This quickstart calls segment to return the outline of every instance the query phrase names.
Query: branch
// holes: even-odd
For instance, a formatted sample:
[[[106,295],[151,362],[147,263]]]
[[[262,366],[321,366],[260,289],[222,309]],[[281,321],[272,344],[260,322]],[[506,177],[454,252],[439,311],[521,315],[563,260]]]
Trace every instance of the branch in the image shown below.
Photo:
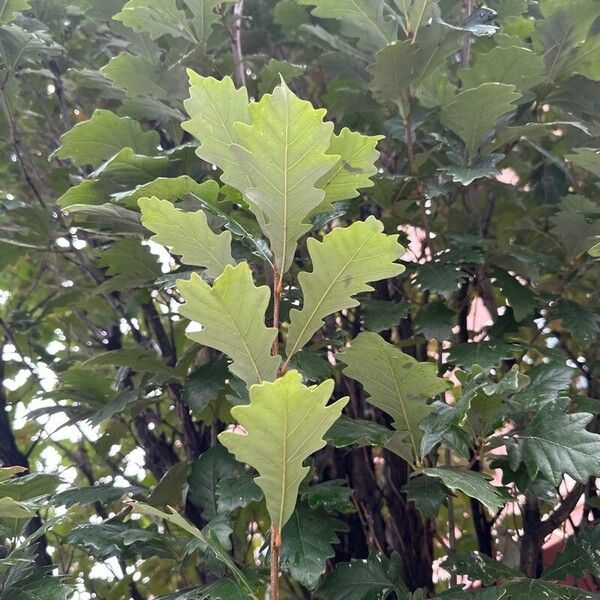
[[[246,85],[244,60],[241,45],[241,25],[243,14],[244,0],[237,0],[233,8],[233,19],[230,25],[225,24],[230,36],[230,45],[234,63],[234,78],[237,87],[242,87]],[[225,13],[221,11],[221,17],[225,22]]]

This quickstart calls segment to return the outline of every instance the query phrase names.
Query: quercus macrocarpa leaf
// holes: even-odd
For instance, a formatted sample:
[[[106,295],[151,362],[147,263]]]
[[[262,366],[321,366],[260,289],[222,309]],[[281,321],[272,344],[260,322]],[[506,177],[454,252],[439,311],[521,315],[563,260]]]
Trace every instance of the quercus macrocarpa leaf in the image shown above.
[[[293,369],[275,381],[252,386],[250,390],[250,405],[233,407],[232,415],[245,430],[244,434],[228,431],[220,434],[219,439],[238,460],[255,468],[259,474],[255,481],[263,491],[272,524],[280,531],[294,511],[300,484],[308,472],[308,467],[302,465],[310,455],[325,445],[324,435],[339,416],[349,398],[343,398],[327,406],[334,387],[334,380],[328,380],[317,386],[308,387],[302,383],[302,375]]]
[[[299,239],[312,228],[308,218],[314,211],[325,210],[334,201],[356,197],[359,189],[373,185],[370,179],[376,172],[375,163],[378,156],[375,146],[381,136],[365,136],[344,128],[339,135],[333,135],[333,123],[324,121],[326,110],[314,108],[311,103],[300,99],[282,81],[271,94],[265,94],[259,102],[249,103],[245,88],[236,90],[230,77],[219,81],[213,78],[202,77],[190,71],[190,98],[184,103],[191,118],[182,126],[202,142],[196,154],[222,169],[221,180],[242,192],[270,244],[275,266],[280,275],[290,268]]]
[[[271,349],[276,333],[275,328],[265,326],[265,317],[270,295],[269,288],[265,286],[255,287],[251,271],[246,261],[235,266],[227,265],[224,271],[211,286],[195,273],[188,281],[178,280],[178,288],[185,302],[180,308],[179,313],[202,326],[202,330],[188,333],[188,337],[194,340],[223,352],[233,360],[229,367],[232,372],[250,385],[274,379],[280,362],[279,356],[271,356]]]
[[[324,317],[340,310],[356,306],[360,303],[352,296],[374,289],[367,282],[393,277],[403,272],[406,267],[396,262],[406,250],[397,241],[397,235],[388,235],[383,233],[383,224],[371,215],[365,222],[358,221],[346,228],[336,228],[325,236],[321,243],[312,237],[308,241],[308,250],[312,263],[312,272],[301,272],[298,278],[303,296],[302,309],[291,309],[286,351],[288,359],[305,345],[316,331],[322,326]]]
[[[142,224],[156,234],[150,239],[171,248],[173,253],[181,255],[181,261],[185,264],[205,267],[207,274],[211,277],[216,277],[220,275],[228,264],[236,264],[231,254],[231,233],[227,231],[216,234],[208,225],[206,214],[201,210],[193,212],[184,212],[176,208],[170,201],[153,198],[141,198],[138,203],[142,213]]]

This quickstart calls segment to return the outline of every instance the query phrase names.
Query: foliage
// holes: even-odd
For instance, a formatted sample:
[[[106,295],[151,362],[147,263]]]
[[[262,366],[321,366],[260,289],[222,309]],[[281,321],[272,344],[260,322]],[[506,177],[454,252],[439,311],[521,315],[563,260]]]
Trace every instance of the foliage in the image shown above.
[[[0,598],[166,599],[301,598],[589,599],[596,595],[569,584],[598,584],[600,340],[600,205],[598,201],[600,96],[600,5],[594,0],[490,0],[487,7],[469,0],[105,0],[10,0],[0,3],[0,320]],[[549,565],[541,546],[568,522],[572,533]]]

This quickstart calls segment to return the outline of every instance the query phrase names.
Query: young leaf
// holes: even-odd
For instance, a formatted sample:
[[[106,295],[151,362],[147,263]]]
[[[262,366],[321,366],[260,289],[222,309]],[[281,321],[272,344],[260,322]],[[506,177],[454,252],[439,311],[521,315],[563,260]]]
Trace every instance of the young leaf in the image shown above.
[[[185,212],[176,208],[169,201],[153,198],[141,198],[138,203],[142,213],[142,224],[156,234],[150,239],[171,248],[172,252],[181,256],[181,262],[185,264],[205,267],[209,277],[218,277],[223,271],[226,265],[234,265],[235,261],[231,255],[231,234],[228,230],[215,235],[208,225],[206,214],[201,210],[193,212]]]
[[[89,120],[79,123],[61,137],[61,145],[52,156],[64,159],[70,158],[78,166],[90,165],[96,167],[117,154],[124,148],[131,148],[136,154],[145,155],[155,155],[159,144],[159,135],[154,131],[143,131],[139,123],[130,117],[120,117],[108,110],[96,109]]]
[[[378,173],[375,164],[380,154],[374,147],[383,136],[366,136],[344,127],[339,134],[334,134],[332,138],[328,153],[341,156],[338,163],[316,183],[317,187],[325,190],[325,198],[323,203],[317,210],[324,210],[325,206],[329,206],[332,202],[354,198],[359,194],[358,189],[374,186],[371,177]]]
[[[6,0],[0,8],[0,24],[4,24],[13,21],[15,12],[22,12],[28,10],[30,7],[28,0]]]
[[[350,347],[339,354],[340,360],[346,364],[345,374],[361,383],[368,395],[367,401],[391,416],[394,421],[393,425],[398,431],[407,432],[415,457],[419,457],[419,449],[422,432],[419,426],[422,419],[431,412],[432,408],[425,402],[436,395],[442,393],[450,387],[449,382],[436,376],[436,364],[429,362],[420,363],[391,344],[387,343],[380,335],[369,332],[361,332],[351,343]]]
[[[299,485],[308,472],[308,467],[302,466],[305,459],[325,445],[324,435],[339,416],[348,399],[343,398],[328,406],[326,404],[333,390],[334,382],[330,379],[318,386],[308,387],[302,384],[302,376],[296,371],[290,371],[274,382],[268,382],[250,387],[250,405],[233,407],[231,414],[245,430],[246,435],[226,431],[219,435],[219,440],[235,455],[238,460],[255,468],[260,474],[256,481],[263,491],[272,523],[279,531],[290,518],[295,508]]]
[[[28,519],[36,515],[33,511],[22,503],[17,501],[10,497],[0,497],[0,519]]]
[[[470,164],[476,157],[477,152],[486,139],[494,130],[497,122],[500,117],[516,109],[513,104],[520,96],[513,85],[494,83],[485,83],[475,88],[466,90],[458,94],[450,105],[443,108],[441,117],[444,124],[463,140],[467,156]]]
[[[397,241],[397,235],[387,235],[383,233],[383,224],[371,215],[365,222],[358,221],[346,228],[336,228],[324,237],[322,243],[313,238],[308,239],[308,249],[313,269],[311,273],[303,272],[298,277],[303,294],[303,305],[301,310],[295,309],[290,310],[290,323],[286,349],[288,358],[302,348],[322,325],[325,317],[335,312],[359,305],[353,296],[373,289],[367,282],[394,277],[404,271],[404,266],[394,262],[402,256],[404,249]]]
[[[211,77],[203,77],[188,69],[190,85],[190,98],[185,101],[184,106],[191,118],[182,124],[182,128],[197,138],[202,144],[195,152],[200,158],[219,167],[223,172],[220,180],[243,192],[251,183],[245,170],[240,168],[239,161],[233,150],[233,146],[238,140],[233,123],[250,123],[249,101],[245,88],[235,89],[233,82],[228,76],[220,80]]]
[[[301,100],[282,82],[273,92],[262,97],[259,102],[250,104],[251,125],[241,122],[233,124],[233,129],[237,135],[238,143],[233,149],[238,158],[238,170],[246,171],[251,181],[251,187],[239,188],[245,195],[263,230],[269,239],[277,268],[282,274],[289,269],[296,249],[297,240],[310,229],[310,224],[306,222],[308,215],[324,200],[325,192],[316,188],[317,181],[340,161],[339,155],[327,155],[334,124],[323,122],[326,110],[314,108],[309,102]]]
[[[230,366],[231,372],[245,381],[248,385],[274,379],[280,362],[279,357],[271,356],[271,349],[276,333],[275,328],[265,326],[265,315],[271,292],[266,286],[256,287],[253,282],[251,270],[245,261],[234,267],[227,265],[224,271],[214,282],[212,287],[194,273],[188,281],[178,280],[178,288],[185,302],[178,310],[182,315],[202,325],[203,330],[188,333],[188,337],[197,342],[207,345],[227,354],[233,361]]]
[[[558,485],[565,473],[583,484],[591,476],[600,476],[600,435],[587,431],[586,427],[592,419],[592,415],[587,413],[564,414],[559,407],[549,402],[539,408],[532,420],[513,445],[508,445],[508,454],[511,467],[514,471],[522,461],[524,462],[531,477],[535,478],[539,472],[549,481]]]

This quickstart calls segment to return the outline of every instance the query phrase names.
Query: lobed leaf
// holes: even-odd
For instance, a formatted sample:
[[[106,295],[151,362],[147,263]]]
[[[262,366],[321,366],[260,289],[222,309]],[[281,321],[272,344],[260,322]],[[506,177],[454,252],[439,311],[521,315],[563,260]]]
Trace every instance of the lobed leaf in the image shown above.
[[[346,228],[336,228],[325,236],[321,243],[311,237],[308,241],[308,250],[312,263],[313,269],[311,273],[301,272],[298,278],[303,294],[302,310],[294,309],[290,310],[290,323],[286,348],[287,356],[290,357],[304,346],[321,326],[325,317],[338,311],[359,305],[354,295],[363,292],[372,291],[372,287],[366,283],[396,276],[404,271],[404,266],[394,262],[402,256],[404,249],[397,241],[397,235],[387,235],[383,233],[383,224],[371,215],[365,222],[358,221]]]
[[[216,279],[211,287],[197,274],[193,273],[190,280],[178,280],[178,288],[185,302],[179,309],[180,314],[201,325],[203,330],[187,333],[191,339],[225,353],[234,360],[229,367],[231,372],[241,378],[249,385],[274,379],[280,362],[279,357],[271,356],[271,348],[277,332],[274,328],[265,326],[265,315],[270,297],[270,290],[267,286],[256,287],[253,282],[251,270],[246,261],[235,266],[227,265],[223,273]]]
[[[142,224],[148,229],[156,233],[151,239],[170,248],[173,253],[180,255],[182,263],[206,268],[207,275],[214,278],[219,276],[224,270],[226,265],[234,265],[235,261],[231,255],[231,245],[232,237],[230,231],[224,231],[218,234],[214,233],[208,224],[205,212],[201,210],[193,212],[185,212],[174,207],[170,201],[153,198],[141,198],[138,202],[142,215]]]
[[[296,371],[290,371],[274,382],[268,382],[250,387],[250,405],[233,407],[231,413],[246,433],[242,434],[227,431],[220,434],[219,439],[235,456],[238,460],[255,468],[260,475],[255,481],[263,491],[272,523],[279,531],[288,522],[295,508],[299,486],[309,470],[302,464],[310,455],[325,445],[324,435],[339,416],[348,399],[343,398],[328,406],[326,404],[332,393],[334,384],[333,380],[328,380],[318,386],[308,387],[302,384],[302,376]]]

